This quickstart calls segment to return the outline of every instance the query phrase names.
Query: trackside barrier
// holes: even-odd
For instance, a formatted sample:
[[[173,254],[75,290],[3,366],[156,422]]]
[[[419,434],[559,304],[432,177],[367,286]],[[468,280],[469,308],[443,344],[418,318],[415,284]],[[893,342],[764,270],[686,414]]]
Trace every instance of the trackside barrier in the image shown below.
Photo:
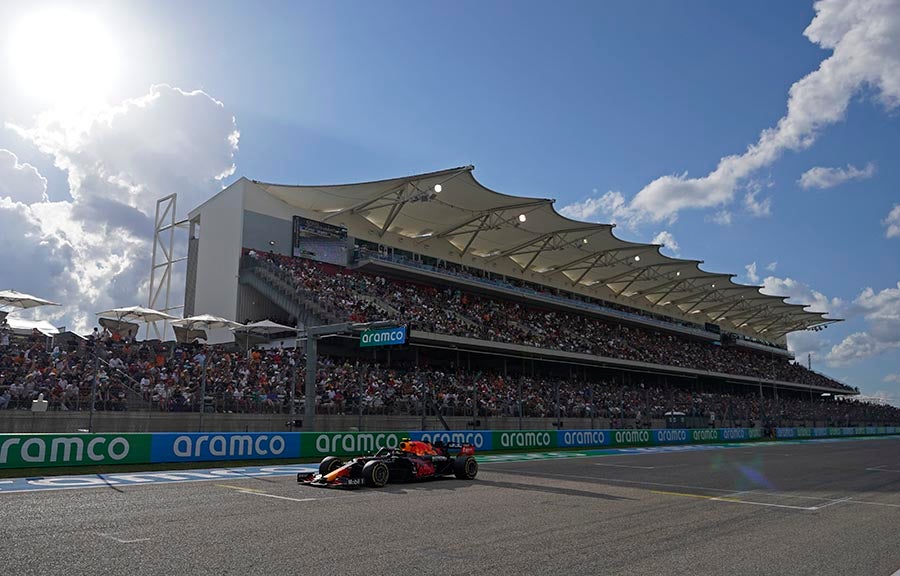
[[[149,462],[157,463],[203,461],[253,460],[268,459],[299,458],[301,451],[301,438],[299,433],[153,433]]]
[[[125,433],[121,434],[74,434],[70,435],[48,434],[0,434],[0,469],[10,468],[119,464],[137,464],[150,462],[151,444],[151,434]]]
[[[762,438],[762,430],[742,428],[709,429],[604,430],[598,429],[553,430],[418,431],[251,433],[175,433],[71,434],[0,434],[0,469],[62,466],[282,459],[307,458],[317,460],[327,455],[350,456],[374,452],[383,447],[397,447],[403,438],[433,442],[473,443],[477,451],[545,451],[561,448],[605,448],[754,441]],[[776,428],[776,439],[818,438],[889,435],[900,435],[900,427],[845,427],[841,428]]]

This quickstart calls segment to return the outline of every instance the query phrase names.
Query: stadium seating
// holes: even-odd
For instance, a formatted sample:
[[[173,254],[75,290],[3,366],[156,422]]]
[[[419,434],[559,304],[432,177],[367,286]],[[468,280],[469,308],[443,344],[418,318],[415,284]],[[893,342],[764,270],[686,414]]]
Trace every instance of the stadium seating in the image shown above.
[[[588,315],[529,306],[519,303],[444,287],[385,278],[300,258],[293,258],[269,254],[260,257],[259,264],[271,274],[279,274],[294,287],[296,297],[314,301],[329,314],[328,321],[394,319],[424,331],[630,360],[771,380],[806,384],[853,391],[849,387],[780,356],[747,349],[721,346],[660,331],[610,322]]]
[[[324,357],[317,366],[317,411],[324,414],[353,414],[474,416],[493,417],[522,415],[527,417],[604,418],[614,426],[624,421],[646,424],[673,411],[727,425],[806,422],[821,425],[879,425],[900,423],[900,408],[845,400],[781,395],[762,398],[752,391],[729,394],[678,386],[655,386],[638,381],[630,383],[560,379],[408,366],[386,366],[371,362]],[[94,378],[95,352],[100,355],[96,407],[102,410],[198,411],[202,367],[196,357],[200,345],[146,342],[91,341],[71,351],[48,350],[39,342],[18,343],[0,352],[0,397],[9,394],[8,409],[28,409],[42,393],[50,410],[87,410],[90,406],[90,392]],[[295,397],[298,408],[304,402],[302,381],[305,359],[300,351],[289,349],[254,350],[249,354],[227,348],[208,347],[207,401],[219,413],[290,413],[290,383],[299,382]]]

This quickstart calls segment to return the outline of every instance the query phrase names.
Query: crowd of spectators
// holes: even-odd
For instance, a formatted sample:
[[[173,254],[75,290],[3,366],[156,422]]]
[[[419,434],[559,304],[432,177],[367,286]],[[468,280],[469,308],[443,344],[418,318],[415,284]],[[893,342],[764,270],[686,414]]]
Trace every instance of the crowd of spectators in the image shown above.
[[[666,324],[697,330],[705,330],[704,326],[612,302],[590,298],[574,294],[568,294],[552,288],[506,276],[441,260],[436,262],[437,265],[429,265],[397,253],[390,253],[361,246],[357,248],[355,260],[359,261],[373,258],[402,264],[441,274],[447,275],[509,289],[524,293],[560,301],[594,311],[617,312],[625,316],[638,317],[645,320],[652,320]]]
[[[850,391],[854,389],[779,355],[712,343],[655,330],[613,322],[589,315],[537,307],[502,299],[465,292],[451,287],[440,287],[378,276],[304,259],[268,254],[256,257],[290,278],[297,296],[315,301],[326,310],[354,321],[393,319],[424,331],[658,364],[771,380],[822,386]]]
[[[826,398],[762,397],[755,393],[729,394],[671,386],[535,376],[506,375],[435,367],[385,366],[374,362],[325,357],[317,364],[317,411],[329,414],[429,415],[495,417],[515,417],[606,418],[613,427],[627,421],[643,426],[673,413],[702,418],[711,424],[751,426],[755,423],[804,421],[821,425],[854,425],[864,423],[900,423],[900,408]],[[133,342],[91,337],[70,351],[46,345],[46,338],[36,334],[30,339],[7,345],[0,352],[0,409],[27,409],[42,393],[51,410],[88,410],[97,366],[95,408],[105,410],[199,411],[203,371],[206,365],[206,410],[224,413],[290,413],[292,396],[295,412],[302,412],[305,400],[302,386],[305,361],[301,350],[275,348],[247,351],[201,345],[176,345],[154,341]],[[298,387],[291,393],[292,382]]]

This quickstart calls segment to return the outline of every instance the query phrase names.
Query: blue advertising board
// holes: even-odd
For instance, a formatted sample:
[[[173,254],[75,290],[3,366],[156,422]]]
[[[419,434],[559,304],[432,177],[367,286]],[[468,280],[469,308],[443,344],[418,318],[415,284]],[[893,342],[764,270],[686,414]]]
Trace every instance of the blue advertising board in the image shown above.
[[[559,447],[589,447],[610,445],[612,442],[612,431],[608,430],[585,429],[583,430],[559,430],[557,442]]]
[[[271,459],[296,458],[300,456],[300,433],[161,433],[152,435],[150,458],[150,462],[164,462]]]

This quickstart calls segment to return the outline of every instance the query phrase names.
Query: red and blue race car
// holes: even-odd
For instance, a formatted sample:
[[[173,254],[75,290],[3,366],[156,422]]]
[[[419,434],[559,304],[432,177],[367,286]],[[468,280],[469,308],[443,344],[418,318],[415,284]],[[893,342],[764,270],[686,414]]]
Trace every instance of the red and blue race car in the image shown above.
[[[318,474],[297,474],[297,481],[305,485],[324,487],[382,487],[389,483],[416,481],[452,475],[460,479],[473,480],[478,473],[478,464],[474,456],[475,447],[471,444],[433,443],[403,439],[396,448],[382,448],[374,455],[356,457],[345,463],[338,457],[330,456],[323,459],[319,466]]]

